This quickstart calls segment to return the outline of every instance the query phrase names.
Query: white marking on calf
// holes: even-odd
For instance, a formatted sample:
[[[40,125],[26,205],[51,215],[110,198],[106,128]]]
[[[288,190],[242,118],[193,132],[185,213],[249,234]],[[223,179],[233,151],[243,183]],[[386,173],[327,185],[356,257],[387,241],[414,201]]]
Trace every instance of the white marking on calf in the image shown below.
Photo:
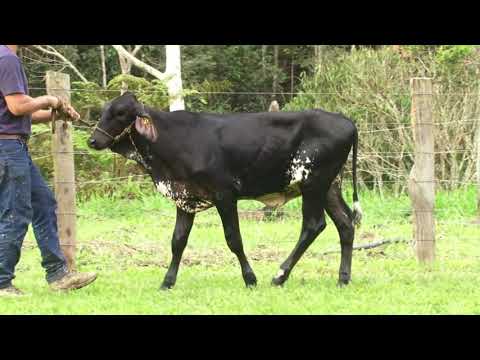
[[[308,165],[312,163],[312,160],[308,156],[305,158],[301,158],[299,154],[297,154],[292,161],[291,165],[289,169],[290,177],[290,185],[303,181],[307,179],[311,172]],[[302,152],[305,153],[305,151]]]
[[[279,278],[283,276],[284,276],[285,272],[285,270],[281,269],[280,268],[275,277],[275,278]]]
[[[353,205],[353,212],[354,216],[353,221],[352,220],[353,225],[360,225],[362,218],[363,213],[359,202],[357,201],[355,201]]]
[[[171,200],[175,202],[176,206],[177,206],[185,211],[191,213],[195,213],[207,209],[213,205],[208,200],[192,200],[192,197],[189,193],[185,188],[180,192],[175,192],[170,181],[157,181],[156,184],[157,189],[162,195]]]
[[[171,187],[169,183],[160,181],[155,185],[157,186],[157,190],[163,195],[168,198],[172,198],[172,196]]]

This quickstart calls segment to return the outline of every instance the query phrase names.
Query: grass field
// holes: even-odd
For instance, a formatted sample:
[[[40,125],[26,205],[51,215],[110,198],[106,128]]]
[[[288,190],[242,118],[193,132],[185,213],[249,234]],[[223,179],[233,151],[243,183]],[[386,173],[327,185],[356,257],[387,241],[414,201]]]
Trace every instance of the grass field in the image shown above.
[[[158,290],[170,258],[170,241],[175,215],[175,207],[159,196],[146,195],[139,200],[129,200],[97,198],[79,204],[77,265],[81,271],[98,271],[99,277],[94,284],[84,289],[68,294],[51,293],[45,282],[38,249],[30,231],[27,237],[14,284],[29,294],[21,299],[0,299],[0,314],[480,314],[480,226],[475,223],[475,188],[470,188],[437,195],[437,260],[433,266],[426,267],[418,264],[411,246],[408,242],[391,244],[368,250],[354,252],[351,284],[344,288],[336,288],[340,253],[321,255],[325,251],[339,248],[338,236],[331,222],[298,264],[284,288],[273,288],[269,282],[298,239],[300,227],[300,200],[291,201],[285,208],[286,216],[273,221],[240,220],[245,250],[259,281],[257,289],[245,289],[237,261],[227,248],[218,216],[213,209],[197,216],[181,266],[176,287],[164,293]],[[410,240],[412,236],[409,211],[410,203],[407,196],[382,198],[372,193],[364,192],[361,196],[365,217],[361,229],[357,231],[355,244],[362,244],[377,240],[396,238]],[[261,208],[261,204],[254,202],[241,202],[242,210]],[[351,196],[347,194],[346,198],[351,204]]]

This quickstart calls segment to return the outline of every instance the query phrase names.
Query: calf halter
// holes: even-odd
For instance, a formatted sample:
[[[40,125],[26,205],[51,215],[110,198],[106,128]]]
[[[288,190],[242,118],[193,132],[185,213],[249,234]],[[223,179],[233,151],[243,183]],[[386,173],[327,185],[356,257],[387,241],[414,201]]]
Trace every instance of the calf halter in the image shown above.
[[[98,124],[95,126],[94,131],[98,131],[113,141],[112,145],[118,142],[127,134],[129,135],[131,141],[135,148],[136,148],[131,137],[131,131],[133,124],[134,126],[135,121],[133,121],[130,125],[123,130],[120,134],[114,137],[106,131],[98,126]],[[141,103],[142,108],[142,112],[139,116],[138,114],[137,117],[145,118],[144,122],[145,121],[152,121],[151,116],[147,113],[145,109],[145,104]]]
[[[118,135],[114,137],[106,131],[98,126],[98,124],[95,126],[94,131],[98,131],[112,140],[111,146],[117,143],[127,134],[132,145],[140,159],[145,167],[146,163],[143,157],[136,146],[131,135],[131,130],[136,120],[135,120]],[[144,118],[144,121],[152,121],[151,116],[145,111],[145,106],[142,102],[142,111],[141,115],[137,115],[137,117]]]
[[[113,140],[112,144],[114,144],[121,140],[124,136],[124,135],[128,133],[129,135],[131,134],[131,130],[133,123],[126,128],[118,135],[115,137],[108,133],[108,132],[101,128],[97,125],[95,126],[94,131],[97,131],[108,137],[109,139]]]

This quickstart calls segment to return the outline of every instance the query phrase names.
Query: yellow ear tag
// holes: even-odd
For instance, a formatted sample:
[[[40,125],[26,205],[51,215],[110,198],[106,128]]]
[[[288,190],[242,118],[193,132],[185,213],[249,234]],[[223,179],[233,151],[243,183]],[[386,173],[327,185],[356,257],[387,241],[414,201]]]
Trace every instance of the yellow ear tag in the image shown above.
[[[150,120],[148,118],[144,117],[143,119],[142,117],[143,123],[145,126],[151,125],[150,124]]]

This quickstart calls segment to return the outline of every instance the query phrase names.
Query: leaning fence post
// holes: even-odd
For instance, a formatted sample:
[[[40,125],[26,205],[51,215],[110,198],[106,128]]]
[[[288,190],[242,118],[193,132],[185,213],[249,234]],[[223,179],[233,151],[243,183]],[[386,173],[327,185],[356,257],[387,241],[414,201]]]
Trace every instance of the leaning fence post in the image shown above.
[[[412,201],[414,222],[413,224],[415,245],[417,257],[420,262],[424,263],[433,261],[435,257],[435,222],[434,217],[435,185],[434,162],[434,127],[432,111],[433,96],[432,91],[432,80],[429,78],[412,78],[410,83],[412,100],[411,111],[411,117],[415,146],[415,156],[414,165],[410,174],[408,187],[410,196]]]
[[[58,231],[61,248],[66,258],[69,270],[75,270],[76,232],[76,206],[75,201],[76,195],[74,165],[73,148],[72,124],[64,119],[58,117],[54,124],[52,138],[52,150],[54,169],[54,188],[57,205]],[[70,79],[69,75],[52,71],[48,71],[46,75],[46,80],[47,94],[57,96],[70,103]]]

